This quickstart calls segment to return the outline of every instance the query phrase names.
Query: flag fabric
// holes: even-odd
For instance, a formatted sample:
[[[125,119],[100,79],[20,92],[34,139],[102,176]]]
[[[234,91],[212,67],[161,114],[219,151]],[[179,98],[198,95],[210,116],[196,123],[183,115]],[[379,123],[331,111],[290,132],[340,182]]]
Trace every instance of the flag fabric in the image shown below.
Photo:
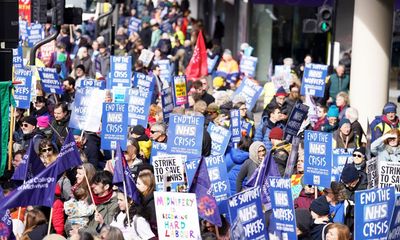
[[[24,155],[22,160],[20,164],[15,170],[13,175],[11,179],[14,180],[18,180],[25,181],[31,179],[45,169],[45,167],[41,160],[34,150],[34,146],[33,141],[31,141],[27,153]]]
[[[139,203],[140,201],[140,194],[137,189],[136,185],[131,172],[128,166],[125,158],[122,152],[119,142],[117,144],[117,149],[115,159],[114,173],[113,180],[113,184],[117,186],[121,191],[127,194],[135,203]],[[125,182],[126,188],[126,193],[123,187],[123,182]]]
[[[0,82],[0,109],[1,107],[0,116],[1,123],[0,130],[0,145],[1,143],[0,152],[0,175],[1,177],[4,173],[5,168],[7,164],[7,153],[9,141],[9,107],[13,99],[11,92],[11,86],[12,86],[11,82]],[[6,79],[1,79],[4,80],[8,80]]]
[[[274,159],[273,160],[272,155],[270,151],[262,163],[255,171],[246,183],[246,187],[254,187],[259,186],[261,190],[261,199],[266,211],[270,210],[271,208],[271,201],[269,191],[269,183],[267,178],[270,176],[276,176],[280,177],[280,174],[277,166]]]
[[[79,152],[75,141],[71,130],[69,132],[63,144],[59,153],[56,161],[57,163],[57,170],[59,174],[64,173],[65,171],[77,166],[84,164],[81,160]]]
[[[215,199],[211,193],[211,183],[208,172],[207,166],[204,158],[201,158],[195,174],[189,191],[191,193],[195,193],[197,202],[199,216],[203,219],[217,226],[222,226],[221,220],[217,203]]]
[[[13,226],[12,221],[10,214],[10,211],[7,209],[3,209],[5,210],[0,210],[0,238],[5,237],[5,239],[12,240],[16,239],[14,235],[12,230]],[[3,190],[0,186],[0,199],[1,201],[4,197]]]
[[[196,45],[191,59],[185,71],[185,74],[188,80],[193,80],[201,78],[199,77],[207,76],[208,72],[207,57],[207,52],[203,36],[202,31],[200,31],[198,36]]]

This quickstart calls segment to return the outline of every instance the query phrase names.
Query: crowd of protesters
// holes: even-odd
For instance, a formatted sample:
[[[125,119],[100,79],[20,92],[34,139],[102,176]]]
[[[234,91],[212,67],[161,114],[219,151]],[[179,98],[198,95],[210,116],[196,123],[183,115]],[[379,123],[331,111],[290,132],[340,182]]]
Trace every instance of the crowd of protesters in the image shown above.
[[[161,81],[157,81],[156,94],[149,111],[147,128],[139,125],[130,128],[127,149],[123,153],[134,178],[140,195],[140,201],[124,200],[124,193],[112,186],[113,168],[111,152],[100,148],[100,133],[68,128],[71,112],[71,104],[80,81],[89,77],[103,82],[110,70],[110,39],[94,35],[95,24],[92,19],[79,26],[62,26],[55,50],[46,66],[57,69],[65,92],[60,96],[44,93],[38,84],[35,100],[31,104],[31,110],[15,109],[14,113],[16,123],[12,139],[12,169],[1,178],[5,196],[22,183],[11,179],[14,170],[18,167],[31,144],[45,166],[51,165],[56,159],[62,145],[69,132],[73,133],[81,154],[83,165],[68,171],[58,180],[51,224],[49,222],[50,208],[38,206],[25,206],[21,208],[11,209],[15,236],[19,239],[113,239],[158,239],[156,213],[153,194],[155,190],[154,170],[149,161],[153,141],[167,143],[168,125],[163,122],[163,112],[159,92]],[[353,148],[354,163],[344,165],[339,182],[332,182],[330,188],[321,189],[303,183],[304,163],[304,144],[301,139],[298,155],[291,179],[293,196],[296,213],[298,239],[332,239],[347,240],[352,239],[354,230],[354,191],[367,189],[366,161],[371,154],[387,161],[399,162],[400,128],[396,104],[388,102],[384,107],[378,123],[373,128],[373,140],[370,149],[366,148],[367,137],[359,122],[357,109],[351,107],[348,96],[350,81],[348,72],[350,55],[327,77],[324,97],[312,99],[317,106],[317,118],[313,120],[307,119],[299,135],[300,139],[304,130],[320,131],[333,133],[334,148]],[[305,64],[312,63],[312,56],[307,56],[297,67],[289,57],[282,62],[291,68],[291,79],[289,93],[283,87],[277,88],[270,82],[265,84],[263,92],[263,110],[261,121],[255,121],[253,117],[256,109],[246,109],[246,99],[239,96],[232,97],[233,91],[239,86],[244,76],[239,74],[235,79],[227,79],[223,76],[206,76],[190,82],[190,105],[188,109],[177,107],[173,113],[205,116],[205,128],[210,123],[229,129],[230,110],[239,109],[243,128],[240,141],[236,148],[230,144],[225,154],[231,196],[245,189],[245,181],[249,179],[268,154],[272,155],[282,177],[284,175],[292,144],[283,140],[285,124],[296,102],[305,102],[305,98],[300,95],[301,82]],[[160,1],[156,7],[152,1],[137,1],[130,6],[122,5],[118,10],[120,15],[114,50],[114,56],[132,56],[132,71],[158,75],[158,66],[145,67],[139,59],[142,49],[149,49],[155,53],[154,60],[168,59],[175,64],[175,74],[184,74],[193,52],[199,32],[203,31],[208,48],[208,57],[220,56],[220,60],[214,70],[230,73],[240,72],[238,62],[249,44],[243,44],[237,56],[220,45],[224,32],[215,34],[213,40],[205,31],[201,20],[191,19],[188,1]],[[230,239],[229,218],[222,215],[222,227],[217,227],[206,221],[199,219],[203,239]],[[211,138],[204,130],[202,156],[210,156]],[[130,17],[141,19],[141,26],[138,32],[128,32]],[[105,101],[112,102],[113,95],[108,91]],[[46,237],[49,223],[53,234]],[[271,211],[264,213],[268,223]],[[222,23],[218,22],[220,31],[224,31]]]

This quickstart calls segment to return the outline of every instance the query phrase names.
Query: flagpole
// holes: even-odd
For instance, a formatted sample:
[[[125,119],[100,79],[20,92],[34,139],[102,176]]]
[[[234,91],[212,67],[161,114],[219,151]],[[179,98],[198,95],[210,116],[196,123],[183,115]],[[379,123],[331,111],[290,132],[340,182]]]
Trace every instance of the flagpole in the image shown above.
[[[86,182],[88,186],[89,193],[93,204],[96,206],[93,195],[90,184],[89,183],[86,173],[86,171],[87,170],[83,169],[84,171],[84,177]]]
[[[128,226],[131,226],[130,222],[129,207],[128,201],[127,198],[127,191],[125,181],[125,179],[123,179],[124,196],[124,197],[126,204],[126,210],[128,221]]]
[[[11,108],[10,110],[11,114],[9,136],[8,156],[8,170],[11,170],[12,162],[12,156],[13,150],[12,152],[13,144],[13,134],[15,127],[15,119],[14,108],[12,104],[11,103]],[[12,89],[12,94],[14,94],[14,89]]]
[[[17,219],[20,220],[21,211],[21,207],[18,207],[18,212]]]
[[[315,199],[319,198],[318,197],[318,191],[317,193],[318,189],[316,185],[315,187]]]
[[[265,165],[265,161],[267,157],[268,159],[270,154],[269,152],[268,154],[263,160],[261,164],[258,168],[259,168],[259,172],[258,170],[256,181],[255,184],[257,184],[260,176],[261,170],[261,165],[262,167],[264,163]]]
[[[47,235],[50,235],[51,226],[52,220],[53,210],[53,206],[50,211],[50,216],[49,220],[48,229]]]

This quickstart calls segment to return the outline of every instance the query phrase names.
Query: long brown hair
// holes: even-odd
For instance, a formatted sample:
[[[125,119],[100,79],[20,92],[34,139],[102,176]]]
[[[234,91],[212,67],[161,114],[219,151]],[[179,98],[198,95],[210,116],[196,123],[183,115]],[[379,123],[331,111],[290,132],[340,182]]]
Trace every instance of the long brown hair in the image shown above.
[[[397,147],[400,143],[400,130],[396,128],[394,128],[392,129],[386,133],[385,132],[385,136],[386,134],[390,135],[388,134],[396,135],[397,137]],[[384,144],[388,145],[389,141],[392,138],[387,138],[389,139],[384,140]]]
[[[338,240],[350,240],[351,238],[350,231],[348,227],[348,226],[342,224],[336,223],[331,223],[333,224],[328,224],[325,230],[325,237],[331,228],[332,229],[336,228],[337,230],[338,236]]]
[[[47,222],[47,220],[45,216],[40,210],[36,209],[31,209],[33,210],[27,211],[26,218],[26,223],[25,230],[22,235],[21,240],[26,240],[30,239],[28,235],[29,233],[33,231],[34,228],[40,225],[48,223]]]
[[[140,178],[143,183],[143,184],[147,186],[147,189],[142,193],[144,197],[145,197],[152,193],[155,189],[155,179],[154,175],[150,172],[146,172],[141,172],[138,177],[139,178]]]

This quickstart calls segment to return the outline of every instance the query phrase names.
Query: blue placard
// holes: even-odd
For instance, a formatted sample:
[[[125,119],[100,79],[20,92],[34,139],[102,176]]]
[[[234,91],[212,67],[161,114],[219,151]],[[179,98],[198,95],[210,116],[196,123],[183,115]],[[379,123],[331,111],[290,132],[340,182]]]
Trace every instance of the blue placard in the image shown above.
[[[387,239],[391,219],[395,202],[395,191],[394,187],[388,187],[386,188],[374,189],[362,191],[355,191],[355,206],[354,229],[354,239],[372,240],[373,239]]]
[[[234,143],[239,143],[241,138],[241,124],[240,118],[241,120],[240,114],[240,110],[236,109],[230,111],[230,125],[231,137],[231,141]]]
[[[21,20],[19,20],[19,35],[21,40],[26,41],[28,38],[28,25],[27,21]]]
[[[155,85],[154,76],[144,74],[142,73],[136,72],[134,73],[133,82],[133,87],[137,87],[141,90],[146,91],[150,91],[154,89],[154,83]]]
[[[268,179],[270,188],[269,188],[275,227],[276,231],[278,232],[282,239],[297,239],[296,230],[295,212],[294,207],[291,188],[291,180],[277,177],[269,177]]]
[[[387,239],[390,240],[396,240],[400,239],[400,200],[400,196],[396,196],[396,199],[394,208],[391,220],[389,232],[387,236]]]
[[[128,119],[128,104],[124,103],[103,103],[102,127],[101,136],[101,149],[108,150],[115,150],[117,146],[117,142],[119,141],[122,149],[126,150],[127,141]]]
[[[23,57],[22,48],[21,46],[17,47],[19,48],[13,49],[13,59],[12,61],[13,65],[16,69],[20,69],[24,68],[23,63]]]
[[[193,157],[200,157],[202,152],[202,147],[204,124],[204,116],[193,116],[170,114],[170,120],[168,130],[168,141],[167,152],[174,154],[180,154],[187,155]]]
[[[38,68],[38,72],[40,77],[43,89],[46,93],[49,93],[62,94],[63,92],[60,81],[59,80],[59,76],[56,69],[54,68]]]
[[[268,239],[267,231],[267,227],[265,223],[265,218],[262,210],[261,199],[261,193],[259,187],[254,187],[256,188],[251,188],[240,193],[236,194],[229,198],[229,211],[231,227],[231,239],[242,239],[249,240],[253,239],[262,240]]]
[[[256,57],[249,56],[243,55],[240,62],[240,72],[245,74],[245,76],[249,76],[254,77],[256,73],[256,68],[258,60],[258,58]]]
[[[295,106],[294,106],[286,124],[285,129],[284,137],[285,141],[290,142],[292,141],[292,136],[296,136],[302,125],[304,120],[307,118],[308,114],[309,107],[306,105],[299,102],[296,102]]]
[[[254,107],[262,92],[262,87],[257,84],[251,80],[247,78],[245,78],[242,82],[238,89],[235,91],[234,96],[241,95],[246,99],[246,107],[247,107],[249,111]]]
[[[327,133],[311,131],[306,130],[304,136],[304,184],[308,184],[318,186],[330,188],[331,179],[332,153],[332,133]]]
[[[136,17],[131,17],[129,22],[128,29],[128,34],[130,35],[134,32],[139,32],[141,25],[141,19],[135,18]]]
[[[20,69],[16,68],[18,69],[15,69],[15,81],[20,82],[22,83],[14,85],[15,86],[14,97],[16,104],[16,108],[29,109],[30,107],[31,93],[32,75],[32,71],[28,70]]]
[[[167,145],[166,143],[154,142],[156,141],[152,142],[151,151],[150,159],[150,163],[151,165],[153,160],[152,158],[153,156],[164,155],[162,154],[167,154]]]
[[[106,87],[106,81],[101,80],[89,79],[84,79],[80,81],[80,88],[98,88],[102,90],[104,90]]]
[[[227,147],[230,140],[231,134],[229,130],[211,123],[210,123],[207,129],[209,133],[212,140],[211,154],[214,155],[224,155]]]
[[[315,64],[307,64],[305,67],[302,81],[301,90],[301,95],[310,95],[318,97],[323,97],[324,95],[324,91],[326,82],[326,78],[328,71],[328,67],[327,65]]]
[[[166,88],[161,91],[161,98],[163,114],[163,121],[166,123],[170,122],[169,121],[170,112],[171,113],[172,113],[174,106],[174,104],[172,92],[172,88],[170,87]]]
[[[171,81],[172,72],[171,64],[169,59],[166,59],[162,60],[154,61],[154,64],[159,66],[160,70],[160,77],[164,84],[164,82],[170,83]]]
[[[128,103],[128,126],[132,126],[140,125],[147,129],[148,116],[151,102],[152,91],[141,91],[137,88],[127,88],[125,95],[125,102]]]
[[[130,56],[111,56],[110,61],[110,80],[111,88],[116,86],[123,87],[129,87],[131,86],[132,64],[132,57]]]
[[[219,56],[217,55],[213,58],[209,58],[208,56],[207,60],[207,64],[208,72],[210,75],[213,71],[219,59]]]
[[[332,150],[332,170],[331,174],[332,178],[332,181],[335,181],[340,182],[340,179],[343,168],[347,163],[351,163],[353,162],[353,158],[352,154],[354,150],[353,148],[349,149],[339,148],[337,148]]]
[[[36,24],[32,23],[30,27],[27,28],[28,38],[28,45],[29,47],[33,47],[34,44],[39,41],[42,40],[42,36],[43,28],[41,24]]]

